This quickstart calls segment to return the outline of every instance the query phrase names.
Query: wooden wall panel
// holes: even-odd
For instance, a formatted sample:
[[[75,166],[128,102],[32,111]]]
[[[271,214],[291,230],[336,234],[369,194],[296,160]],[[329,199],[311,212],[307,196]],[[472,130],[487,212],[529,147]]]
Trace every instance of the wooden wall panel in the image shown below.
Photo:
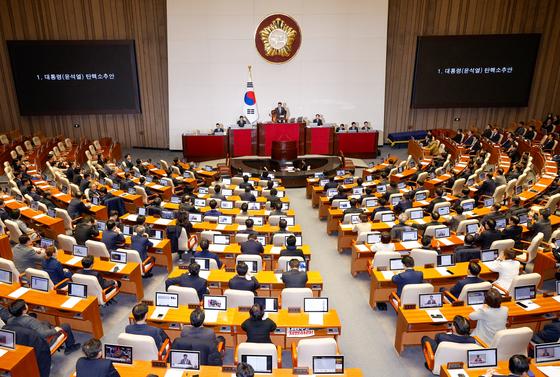
[[[168,148],[168,122],[167,47],[166,0],[0,0],[0,131],[19,129],[25,134],[42,133],[46,135],[67,135],[74,138],[86,137],[91,138],[111,137],[125,146],[136,146],[160,148]],[[68,39],[135,39],[142,114],[135,114],[55,116],[20,117],[5,40]],[[71,126],[77,122],[82,126],[76,129]]]
[[[385,133],[405,131],[409,129],[429,129],[439,127],[456,128],[481,127],[490,122],[505,125],[517,120],[540,118],[547,112],[560,112],[560,21],[560,1],[556,0],[389,0],[385,112]],[[416,37],[420,35],[441,35],[531,33],[542,33],[540,50],[535,69],[533,84],[528,107],[520,108],[468,108],[414,109],[410,107],[416,46]],[[459,122],[452,121],[456,116],[461,118]]]

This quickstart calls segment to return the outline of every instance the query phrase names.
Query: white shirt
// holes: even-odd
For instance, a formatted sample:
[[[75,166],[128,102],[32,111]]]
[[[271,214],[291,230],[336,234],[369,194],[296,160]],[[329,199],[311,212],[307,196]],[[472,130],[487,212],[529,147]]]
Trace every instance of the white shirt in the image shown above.
[[[487,263],[487,267],[492,271],[499,273],[498,279],[493,283],[495,283],[506,290],[510,291],[509,290],[514,277],[519,275],[520,266],[520,262],[516,260],[495,260],[495,261]]]
[[[504,306],[497,308],[492,308],[485,305],[485,306],[478,310],[473,312],[468,317],[473,320],[477,320],[477,324],[471,336],[476,336],[489,345],[490,345],[497,331],[505,329],[508,317],[508,308]]]

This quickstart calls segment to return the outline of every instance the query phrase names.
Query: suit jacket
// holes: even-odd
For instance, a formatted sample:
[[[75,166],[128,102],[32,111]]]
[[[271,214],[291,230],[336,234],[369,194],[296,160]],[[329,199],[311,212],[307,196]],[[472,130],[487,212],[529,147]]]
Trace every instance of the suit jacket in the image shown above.
[[[451,139],[454,141],[459,144],[462,143],[463,140],[465,135],[464,134],[460,134],[458,133]]]
[[[73,234],[76,241],[78,245],[84,245],[87,240],[92,240],[96,238],[99,234],[98,228],[94,224],[93,226],[87,223],[78,223],[75,228]]]
[[[314,118],[313,123],[316,123],[317,126],[321,126],[323,125],[323,121],[320,119],[315,119]]]
[[[76,377],[120,377],[119,373],[114,367],[112,361],[104,359],[90,359],[83,357],[77,360],[76,367]]]
[[[250,240],[250,239],[240,244],[241,252],[242,254],[255,255],[259,255],[263,253],[264,252],[264,248],[261,243],[255,240]]]
[[[406,209],[408,209],[412,208],[413,204],[414,203],[410,200],[406,199],[402,199],[394,208],[394,210],[398,212],[400,210],[401,213],[404,213]]]
[[[115,250],[124,244],[125,240],[124,236],[112,230],[105,230],[103,233],[101,241],[104,243],[109,251],[114,250]]]
[[[523,230],[522,226],[518,225],[517,226],[513,225],[515,226],[507,226],[502,232],[502,238],[505,239],[513,239],[518,244],[521,239],[521,237]]]
[[[287,246],[286,249],[281,250],[280,255],[280,257],[288,256],[292,257],[297,256],[303,258],[305,258],[304,254],[302,250],[297,248],[298,247],[293,247]]]
[[[203,258],[214,259],[216,262],[218,266],[218,268],[221,268],[222,264],[222,263],[217,255],[217,254],[211,252],[207,249],[206,249],[204,250],[203,250],[195,252],[193,256],[197,258]]]
[[[17,245],[13,247],[13,261],[17,270],[22,273],[28,268],[35,268],[35,265],[42,263],[43,259],[42,255],[36,253],[36,251],[32,248],[18,243]]]
[[[484,231],[478,236],[477,241],[481,248],[482,249],[488,249],[494,241],[501,239],[502,237],[500,232],[496,230],[493,230],[489,229],[491,230],[486,230]]]
[[[48,273],[50,278],[55,285],[59,283],[66,278],[70,278],[73,274],[70,272],[64,272],[62,264],[55,258],[51,258],[43,260],[42,265],[42,269]]]
[[[87,270],[83,269],[78,273],[82,274],[96,277],[102,289],[106,289],[114,285],[112,281],[103,278],[100,272],[91,269]]]
[[[493,195],[496,188],[496,183],[491,179],[486,179],[479,188],[477,192],[477,195],[484,195],[491,196]]]
[[[411,269],[404,270],[405,271],[393,276],[392,279],[393,283],[395,283],[397,287],[397,294],[399,298],[405,285],[410,284],[418,284],[423,282],[423,273],[419,271],[415,271]]]
[[[560,321],[554,320],[550,323],[545,325],[542,330],[535,334],[533,336],[531,340],[536,343],[540,344],[541,343],[553,343],[557,342],[560,338]]]
[[[131,238],[131,244],[130,248],[134,250],[138,251],[142,260],[143,261],[147,259],[148,255],[148,249],[153,246],[153,243],[147,238],[141,235],[134,234]]]
[[[206,279],[202,278],[198,276],[192,276],[186,273],[178,277],[174,278],[170,278],[165,281],[166,290],[172,285],[178,285],[182,287],[188,287],[193,288],[197,291],[199,299],[202,300],[204,295],[208,294],[207,283]]]
[[[550,220],[546,220],[542,219],[528,226],[528,228],[531,232],[531,237],[533,237],[538,233],[540,232],[544,234],[544,239],[545,241],[550,239],[552,231],[551,224]]]
[[[147,208],[147,214],[151,216],[161,217],[162,208],[158,206],[152,205],[149,206],[145,208]]]
[[[88,209],[86,206],[80,199],[76,198],[72,198],[67,208],[67,211],[69,215],[72,219],[74,219],[83,215],[84,214],[88,213]]]
[[[435,204],[445,202],[447,200],[442,197],[437,197],[433,199],[426,208],[426,212],[431,213],[432,213],[434,208]]]
[[[130,324],[125,327],[125,333],[137,335],[146,335],[152,337],[154,340],[158,349],[160,349],[163,342],[168,337],[163,330],[156,327],[153,327],[146,324]]]
[[[7,323],[12,326],[17,326],[29,329],[35,331],[41,338],[45,339],[51,336],[56,335],[58,331],[50,324],[47,322],[40,321],[36,318],[30,316],[26,314],[24,314],[18,317],[10,317]]]
[[[34,348],[35,352],[35,356],[39,369],[40,377],[49,377],[51,366],[51,357],[49,344],[35,331],[29,328],[17,325],[8,324],[2,328],[16,332],[16,344]]]
[[[239,195],[240,199],[243,201],[254,202],[256,201],[256,197],[251,193],[243,192],[243,193]]]
[[[305,288],[308,280],[307,272],[296,270],[291,270],[282,273],[282,280],[286,288]]]
[[[197,338],[191,335],[187,336],[182,336],[174,340],[171,347],[173,349],[198,351],[200,354],[200,365],[211,365],[218,366],[222,365],[222,361],[220,353],[217,351],[216,342],[217,341],[209,339],[205,336]]]
[[[485,280],[482,279],[478,277],[472,276],[468,276],[460,280],[450,289],[450,293],[457,298],[458,298],[464,286],[469,285],[467,284],[472,284],[484,282]]]
[[[227,286],[231,289],[239,290],[250,291],[256,294],[257,289],[259,289],[260,285],[256,278],[252,276],[250,280],[248,280],[244,277],[237,275],[230,279]]]

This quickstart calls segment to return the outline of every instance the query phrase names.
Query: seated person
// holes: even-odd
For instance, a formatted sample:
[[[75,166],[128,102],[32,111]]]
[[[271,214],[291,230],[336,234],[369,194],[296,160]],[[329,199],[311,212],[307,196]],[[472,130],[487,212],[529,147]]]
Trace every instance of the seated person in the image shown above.
[[[249,311],[250,317],[242,323],[241,328],[247,333],[247,342],[256,343],[272,343],[270,336],[277,328],[275,322],[268,318],[267,319],[263,319],[265,312],[260,304],[254,304]]]
[[[372,128],[369,123],[368,121],[364,121],[362,128],[361,126],[361,131],[371,131],[372,129]]]
[[[95,377],[120,377],[120,375],[113,365],[112,361],[103,358],[103,349],[102,344],[99,339],[91,338],[83,345],[82,350],[86,357],[81,357],[76,364],[76,376]]]
[[[464,239],[464,245],[455,247],[456,263],[469,261],[472,259],[480,259],[481,255],[481,248],[474,245],[475,241],[475,234],[467,234]]]
[[[222,214],[222,212],[216,209],[217,205],[217,202],[214,200],[210,200],[210,201],[208,204],[210,208],[210,210],[205,212],[204,215],[205,216],[221,216]]]
[[[560,318],[553,318],[552,322],[548,323],[542,327],[540,331],[536,333],[532,336],[531,342],[539,344],[546,343],[557,343],[560,339]]]
[[[495,229],[496,227],[496,221],[493,219],[489,219],[483,226],[479,228],[478,234],[476,238],[476,242],[480,247],[482,249],[489,249],[491,245],[494,241],[502,239],[501,233]]]
[[[446,202],[446,198],[443,198],[444,193],[443,189],[438,187],[435,191],[435,197],[424,210],[428,213],[433,213],[434,208],[435,204],[439,203]]]
[[[510,290],[509,289],[513,280],[519,273],[521,265],[519,261],[515,260],[516,255],[516,251],[512,249],[506,249],[495,261],[486,263],[487,266],[491,271],[498,272],[498,279],[493,283],[506,290]]]
[[[422,336],[421,343],[425,348],[425,344],[430,344],[434,354],[438,346],[442,342],[463,343],[470,343],[475,344],[477,340],[470,335],[470,324],[468,319],[460,315],[456,315],[453,319],[451,331],[447,333],[440,333],[436,334],[435,339],[433,339],[427,336]]]
[[[56,256],[52,256],[56,254],[56,248],[53,246],[48,246],[45,251],[45,258],[42,263],[42,269],[47,272],[50,278],[54,285],[58,284],[65,279],[72,277],[72,272],[66,268],[63,268],[62,264],[56,259]],[[60,287],[66,286],[66,283]]]
[[[293,235],[291,235],[287,237],[286,242],[286,248],[280,251],[280,257],[287,256],[297,256],[301,257],[305,259],[303,251],[296,246],[297,238]]]
[[[249,124],[246,118],[242,115],[241,115],[236,123],[238,127],[242,128],[246,126],[245,125]]]
[[[348,132],[358,132],[359,130],[358,126],[356,122],[351,122],[351,124],[349,128],[348,127]]]
[[[153,243],[149,239],[144,226],[137,226],[135,234],[131,238],[130,249],[137,251],[142,261],[146,261],[148,258],[148,252],[149,248],[153,247]],[[150,271],[143,276],[147,278],[153,276],[152,272]]]
[[[28,227],[24,221],[19,217],[21,217],[21,213],[19,209],[15,209],[10,212],[10,214],[11,220],[15,222],[20,230],[24,235],[28,235],[32,240],[38,239],[39,237],[38,233],[33,229]]]
[[[411,191],[409,191],[403,194],[403,198],[399,202],[393,209],[395,213],[404,213],[406,209],[409,209],[413,207],[413,195]]]
[[[263,253],[264,253],[264,249],[263,245],[259,242],[257,240],[257,233],[253,233],[248,235],[248,240],[240,244],[241,254],[254,255],[259,255]]]
[[[200,267],[196,262],[191,262],[188,267],[189,274],[185,273],[178,277],[172,278],[168,278],[165,282],[166,290],[172,285],[177,285],[183,287],[188,287],[193,288],[197,291],[199,299],[202,301],[204,295],[208,293],[207,284],[207,280],[201,277],[199,277]]]
[[[270,188],[270,195],[268,199],[268,203],[269,201],[272,206],[272,203],[277,203],[281,204],[281,200],[277,195],[278,191],[276,188],[272,188],[271,190]]]
[[[218,266],[218,268],[221,268],[222,264],[217,254],[213,253],[209,251],[209,246],[210,244],[208,240],[204,239],[200,241],[199,245],[201,249],[200,251],[196,251],[193,255],[193,257],[198,258],[204,258],[211,259],[215,260]]]
[[[339,200],[343,200],[347,199],[347,195],[343,186],[341,185],[340,184],[337,188],[337,194],[336,194],[329,199],[329,202],[332,204],[333,201],[339,199]]]
[[[546,208],[542,208],[538,213],[535,213],[527,226],[529,230],[529,237],[533,237],[537,235],[538,232],[543,233],[544,236],[543,240],[549,240],[552,233],[552,229],[550,219],[550,210]]]
[[[490,219],[494,219],[495,220],[503,216],[500,212],[501,206],[500,204],[496,203],[492,205],[492,207],[490,212],[481,219],[480,223],[483,225]]]
[[[342,123],[335,128],[335,132],[340,133],[346,132],[346,128],[345,124]]]
[[[388,205],[388,202],[386,198],[384,197],[382,197],[378,199],[379,206],[372,211],[371,216],[371,220],[374,220],[375,216],[376,213],[384,211],[391,211],[391,209]]]
[[[241,189],[250,188],[250,190],[253,190],[253,185],[250,181],[249,183],[249,176],[247,175],[243,175],[243,182],[242,182],[237,186]]]
[[[450,293],[455,297],[458,298],[462,290],[466,285],[480,283],[486,281],[479,277],[480,271],[481,273],[481,268],[479,264],[473,261],[470,261],[468,267],[468,272],[466,277],[460,280],[450,289]]]
[[[312,122],[314,126],[322,126],[323,124],[323,120],[321,118],[320,114],[316,114],[315,117]]]
[[[528,358],[524,355],[520,354],[512,355],[508,361],[509,377],[529,377],[534,375],[530,370],[530,363]],[[487,377],[498,376],[495,368],[489,368],[486,372],[482,377]]]
[[[42,249],[33,247],[33,242],[27,234],[23,234],[18,239],[19,243],[13,247],[12,251],[13,257],[13,261],[16,268],[20,273],[24,273],[27,268],[35,268],[37,264],[42,263],[44,255],[44,251]],[[13,277],[15,281],[16,277]]]
[[[222,336],[217,337],[213,329],[211,328],[204,327],[205,314],[203,310],[198,307],[191,312],[190,317],[190,325],[184,325],[181,332],[181,336],[175,339],[172,345],[172,349],[183,350],[189,350],[193,340],[200,341],[207,345],[209,350],[208,361],[208,365],[222,365],[222,359],[217,347],[219,341],[224,341]]]
[[[270,206],[271,211],[269,216],[273,216],[275,215],[279,216],[281,215],[285,215],[285,211],[282,210],[282,204],[279,202],[272,202]]]
[[[73,235],[78,245],[85,245],[85,242],[89,240],[95,240],[99,235],[99,231],[96,222],[95,218],[89,216],[85,216],[87,217],[82,218],[78,224],[74,227]]]
[[[236,266],[237,275],[230,279],[228,283],[228,289],[250,291],[256,294],[256,291],[260,288],[260,284],[254,276],[247,276],[248,270],[248,266],[244,261],[239,261]]]
[[[360,204],[356,198],[351,198],[350,201],[350,208],[344,210],[343,212],[343,216],[347,214],[356,213],[362,213],[364,209],[360,208]]]
[[[106,246],[108,251],[113,251],[120,247],[123,247],[125,244],[125,239],[120,230],[116,225],[116,224],[113,220],[109,220],[106,224],[106,230],[103,232],[101,240]]]
[[[359,223],[354,224],[352,230],[354,232],[358,235],[362,233],[366,233],[371,232],[372,226],[372,224],[370,223],[368,214],[364,213],[361,213],[359,217],[361,222]]]
[[[64,344],[65,349],[64,354],[68,355],[80,348],[80,343],[76,343],[75,341],[73,332],[69,324],[65,323],[60,324],[60,327],[56,327],[45,321],[39,321],[36,317],[29,315],[29,307],[23,299],[17,299],[10,304],[8,309],[11,316],[7,321],[7,325],[13,326],[17,326],[33,330],[51,346],[55,343],[58,335],[63,331],[67,334],[67,338]]]
[[[517,215],[510,216],[508,221],[508,225],[501,233],[502,235],[502,239],[513,239],[515,242],[515,248],[522,249],[521,238],[523,230],[523,226],[519,225],[520,220]]]
[[[221,135],[225,133],[224,126],[220,123],[216,123],[215,127],[212,132],[213,135]]]
[[[162,210],[161,206],[162,202],[161,198],[159,196],[155,198],[154,199],[150,205],[146,206],[146,212],[148,216],[162,217],[161,216]]]
[[[157,348],[160,349],[163,343],[168,337],[166,333],[161,329],[157,327],[150,326],[146,324],[146,319],[148,311],[148,306],[144,303],[139,303],[134,306],[132,310],[132,314],[134,319],[134,324],[130,324],[125,327],[125,333],[137,335],[144,335],[152,337],[154,340]]]
[[[221,186],[217,185],[215,185],[214,188],[214,194],[211,195],[211,198],[223,200],[226,200],[226,198],[221,192]]]
[[[100,272],[93,270],[94,258],[92,255],[88,255],[82,259],[82,265],[83,269],[78,272],[81,274],[88,275],[96,277],[102,289],[104,290],[111,287],[120,287],[122,282],[118,281],[109,279],[104,279]]]
[[[238,231],[239,234],[258,234],[258,232],[253,229],[254,223],[253,219],[249,218],[245,221],[245,223],[246,229]]]
[[[467,219],[467,217],[463,212],[463,208],[461,205],[457,205],[452,208],[455,212],[455,214],[451,216],[450,220],[446,222],[452,232],[453,230],[455,233],[457,229],[460,222]]]
[[[275,234],[287,233],[291,233],[291,232],[287,230],[288,224],[287,226],[287,221],[284,219],[280,219],[279,224],[278,222],[279,229]]]
[[[324,185],[323,189],[325,192],[329,189],[333,188],[337,188],[338,187],[338,183],[334,181],[334,176],[330,176],[332,177],[329,177],[329,181]]]
[[[299,270],[300,261],[294,258],[289,261],[289,271],[283,272],[281,278],[286,288],[305,288],[308,280],[307,272]]]
[[[498,290],[494,288],[492,288],[485,293],[485,302],[482,308],[472,312],[469,315],[469,319],[477,322],[475,330],[471,333],[473,337],[478,337],[487,344],[491,344],[496,332],[506,328],[508,317],[508,307],[501,305],[502,301],[502,297]]]
[[[252,188],[250,187],[245,187],[244,189],[244,193],[240,194],[239,196],[242,201],[252,202],[256,202],[256,198],[254,194],[251,193]]]
[[[381,235],[381,241],[382,242],[371,245],[371,250],[374,252],[391,252],[395,251],[395,244],[391,242],[391,236],[389,232],[383,232]]]
[[[406,255],[402,257],[402,263],[406,270],[392,277],[392,282],[396,284],[397,288],[396,294],[400,297],[402,290],[406,285],[411,284],[418,284],[423,283],[423,273],[420,271],[414,271],[414,260],[410,255]]]

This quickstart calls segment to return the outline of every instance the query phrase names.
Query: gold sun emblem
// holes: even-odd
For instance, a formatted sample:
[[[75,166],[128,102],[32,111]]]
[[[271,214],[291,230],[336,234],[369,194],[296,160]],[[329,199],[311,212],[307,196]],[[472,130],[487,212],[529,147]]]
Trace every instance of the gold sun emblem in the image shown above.
[[[265,52],[267,56],[276,56],[289,57],[291,53],[292,47],[297,35],[297,31],[288,25],[285,21],[280,18],[276,18],[272,23],[259,32],[260,37],[263,43]]]

